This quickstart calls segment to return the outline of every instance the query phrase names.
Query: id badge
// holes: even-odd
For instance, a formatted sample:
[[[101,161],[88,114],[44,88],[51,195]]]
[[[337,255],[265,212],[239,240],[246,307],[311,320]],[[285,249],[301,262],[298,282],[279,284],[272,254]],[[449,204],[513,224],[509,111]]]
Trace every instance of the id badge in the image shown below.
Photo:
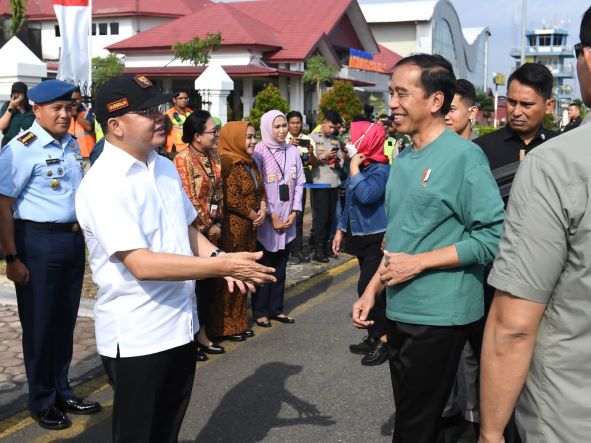
[[[289,201],[289,186],[286,184],[283,184],[279,185],[279,195],[280,201],[285,202]]]
[[[216,204],[212,204],[210,208],[210,218],[214,220],[217,219],[218,211],[218,205]]]

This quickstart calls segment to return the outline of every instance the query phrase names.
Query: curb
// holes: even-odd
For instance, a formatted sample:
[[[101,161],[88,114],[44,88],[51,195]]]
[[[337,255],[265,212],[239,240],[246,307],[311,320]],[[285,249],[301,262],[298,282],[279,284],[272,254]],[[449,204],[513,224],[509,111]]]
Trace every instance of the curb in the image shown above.
[[[28,419],[29,415],[26,409],[26,389],[26,382],[21,388],[13,392],[2,393],[3,400],[0,404],[0,438],[12,433],[10,429],[23,425],[23,420]],[[331,262],[329,267],[319,266],[310,273],[300,277],[297,281],[292,281],[286,284],[286,291],[292,290],[299,286],[305,287],[312,284],[316,278],[325,274],[329,276],[342,273],[354,266],[354,257],[343,254],[341,258],[336,261]],[[91,394],[86,387],[102,375],[102,365],[98,354],[94,357],[81,362],[82,367],[79,375],[69,380],[77,393],[83,391],[87,394]],[[0,305],[17,306],[15,290],[11,282],[4,278],[0,277]],[[78,316],[93,318],[94,299],[81,298]],[[286,292],[286,300],[290,298]]]

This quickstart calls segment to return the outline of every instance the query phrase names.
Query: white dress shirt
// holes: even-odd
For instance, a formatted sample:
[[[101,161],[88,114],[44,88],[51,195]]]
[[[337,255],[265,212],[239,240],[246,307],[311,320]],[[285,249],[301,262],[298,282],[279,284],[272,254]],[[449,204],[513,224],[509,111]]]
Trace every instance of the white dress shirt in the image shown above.
[[[117,252],[146,248],[155,253],[170,253],[192,256],[188,233],[188,227],[196,216],[195,209],[184,192],[177,171],[172,162],[153,152],[149,155],[147,165],[106,141],[104,151],[83,179],[76,196],[77,218],[83,230],[89,252],[89,262],[93,275],[93,280],[99,287],[94,313],[98,354],[115,358],[118,350],[121,357],[130,357],[153,354],[189,343],[199,329],[196,306],[194,281],[138,281],[116,256]]]

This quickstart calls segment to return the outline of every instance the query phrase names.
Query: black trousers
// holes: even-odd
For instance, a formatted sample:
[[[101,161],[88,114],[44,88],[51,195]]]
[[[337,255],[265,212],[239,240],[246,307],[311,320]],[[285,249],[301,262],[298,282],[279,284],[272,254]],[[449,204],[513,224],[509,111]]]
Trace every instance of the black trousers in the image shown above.
[[[336,208],[338,197],[338,188],[321,188],[319,189],[312,189],[313,198],[311,201],[314,207],[313,216],[313,229],[314,243],[316,248],[323,248],[329,240],[330,232],[333,225],[336,221]]]
[[[122,358],[112,358],[101,356],[104,367],[114,391],[112,434],[114,443],[172,443],[177,441],[182,421],[189,403],[195,374],[196,360],[196,346],[194,341],[184,345],[157,353],[143,356]]]
[[[286,277],[286,269],[293,243],[293,241],[286,245],[285,249],[274,252],[267,251],[259,242],[257,245],[257,250],[263,250],[263,256],[259,262],[266,266],[275,268],[274,275],[277,281],[274,283],[267,283],[261,287],[257,288],[256,292],[251,295],[252,303],[253,317],[255,321],[260,318],[265,317],[269,318],[283,313],[284,307],[284,297]]]
[[[210,278],[211,279],[196,280],[196,290],[195,288],[197,304],[198,316],[200,325],[207,326],[210,324],[211,320],[213,298],[215,294],[215,290],[216,279]]]
[[[20,258],[29,271],[30,281],[28,285],[15,285],[19,316],[23,332],[22,340],[25,368],[29,385],[28,406],[31,412],[36,413],[54,404],[57,400],[70,398],[74,396],[68,380],[68,373],[73,351],[73,335],[79,307],[85,262],[84,238],[82,232],[62,232],[43,229],[15,221],[15,238],[17,250]]]
[[[388,343],[391,351],[390,370],[396,411],[394,433],[392,441],[396,443],[435,443],[439,431],[441,415],[453,386],[462,350],[474,323],[462,326],[435,326],[410,324],[388,320]]]
[[[295,254],[303,254],[303,227],[304,213],[306,205],[307,195],[307,191],[304,187],[302,195],[302,211],[297,213],[296,220],[296,236],[293,241],[293,245],[292,252]]]
[[[360,274],[357,287],[358,296],[361,297],[367,286],[377,271],[383,256],[381,248],[384,233],[373,234],[360,236],[353,236],[349,231],[346,235],[346,251],[356,256],[360,267]],[[376,301],[374,307],[371,311],[368,319],[375,322],[368,330],[368,336],[377,339],[387,334],[386,299],[384,290],[376,297]]]

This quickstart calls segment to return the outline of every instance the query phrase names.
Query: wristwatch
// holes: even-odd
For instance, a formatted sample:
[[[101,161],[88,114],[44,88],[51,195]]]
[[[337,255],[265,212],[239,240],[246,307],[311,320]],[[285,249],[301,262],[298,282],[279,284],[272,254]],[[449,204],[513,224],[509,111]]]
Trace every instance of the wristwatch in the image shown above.
[[[11,254],[4,256],[4,258],[6,263],[11,263],[15,261],[19,258],[17,254]]]
[[[220,255],[220,254],[224,252],[220,249],[217,249],[215,250],[211,253],[210,257],[216,257]]]

